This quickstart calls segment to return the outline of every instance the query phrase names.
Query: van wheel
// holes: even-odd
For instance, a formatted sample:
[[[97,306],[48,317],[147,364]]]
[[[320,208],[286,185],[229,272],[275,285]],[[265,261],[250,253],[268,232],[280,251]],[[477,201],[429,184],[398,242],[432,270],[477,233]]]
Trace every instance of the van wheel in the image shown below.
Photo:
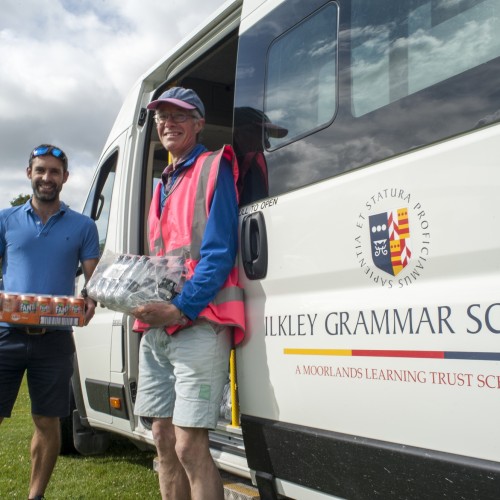
[[[80,455],[87,456],[101,454],[105,453],[109,447],[111,439],[111,434],[105,431],[97,430],[82,424],[78,410],[73,411],[73,439],[75,448]]]

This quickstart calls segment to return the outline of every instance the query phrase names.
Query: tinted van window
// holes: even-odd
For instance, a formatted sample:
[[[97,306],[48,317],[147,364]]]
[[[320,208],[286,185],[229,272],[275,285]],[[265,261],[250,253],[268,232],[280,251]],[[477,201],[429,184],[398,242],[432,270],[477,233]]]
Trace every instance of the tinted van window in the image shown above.
[[[241,34],[239,46],[235,99],[234,143],[240,164],[255,175],[241,175],[242,204],[247,204],[265,197],[275,196],[462,134],[500,121],[500,95],[498,88],[500,61],[500,0],[386,0],[382,2],[359,0],[331,2],[291,0],[271,11],[262,22]],[[260,120],[237,120],[237,111],[251,108],[262,115]],[[245,132],[254,123],[252,138]],[[312,41],[303,40],[313,35]]]
[[[384,9],[380,8],[379,3],[368,0],[354,0],[352,4],[352,67],[353,115],[360,116],[448,79],[500,56],[500,3],[496,0],[434,0],[423,2],[395,0],[391,2],[384,2]]]
[[[265,113],[272,123],[278,124],[288,131],[280,137],[273,137],[273,133],[265,136],[268,148],[272,149],[313,132],[332,121],[336,110],[336,79],[337,9],[336,4],[329,4],[307,18],[275,41],[270,48],[267,66],[267,82],[265,94]]]

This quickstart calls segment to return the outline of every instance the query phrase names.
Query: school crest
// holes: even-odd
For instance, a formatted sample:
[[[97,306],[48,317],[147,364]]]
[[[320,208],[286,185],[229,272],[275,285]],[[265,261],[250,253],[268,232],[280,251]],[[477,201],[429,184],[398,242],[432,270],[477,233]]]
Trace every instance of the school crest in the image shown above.
[[[384,212],[369,216],[369,223],[371,246],[371,250],[373,262],[376,267],[393,276],[398,275],[408,264],[411,259],[410,232],[408,213],[408,208],[401,208],[393,211]]]

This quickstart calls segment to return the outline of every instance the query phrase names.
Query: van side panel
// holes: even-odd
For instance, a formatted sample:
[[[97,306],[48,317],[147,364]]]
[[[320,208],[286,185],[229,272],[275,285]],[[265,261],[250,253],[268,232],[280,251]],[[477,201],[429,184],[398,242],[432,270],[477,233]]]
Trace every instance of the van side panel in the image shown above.
[[[252,108],[265,114],[261,121],[262,153],[267,171],[268,195],[263,197],[252,185],[246,203],[240,208],[242,249],[249,248],[248,220],[258,227],[257,212],[266,231],[267,273],[255,280],[243,251],[242,262],[248,322],[248,338],[238,351],[238,383],[244,437],[250,468],[282,479],[345,498],[433,498],[438,496],[492,498],[499,487],[500,455],[496,446],[500,433],[493,416],[500,412],[497,335],[500,331],[500,302],[498,297],[500,236],[497,230],[499,177],[498,168],[500,43],[486,34],[477,45],[477,57],[464,53],[469,31],[483,19],[488,32],[500,26],[500,1],[466,2],[452,9],[438,2],[298,1],[288,0],[241,33],[234,110]],[[235,149],[245,149],[244,126],[235,121]],[[336,60],[321,59],[335,45]],[[329,33],[324,21],[337,15],[337,25],[332,20]],[[324,75],[331,79],[331,92],[324,88]],[[277,138],[276,125],[289,132]]]

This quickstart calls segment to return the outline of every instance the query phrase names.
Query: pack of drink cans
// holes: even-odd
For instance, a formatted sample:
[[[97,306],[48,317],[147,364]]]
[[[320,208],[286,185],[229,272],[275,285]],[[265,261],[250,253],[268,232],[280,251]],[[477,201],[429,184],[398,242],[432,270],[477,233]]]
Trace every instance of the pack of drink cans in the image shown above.
[[[152,302],[169,302],[181,291],[186,275],[183,258],[174,256],[142,256],[130,254],[119,254],[106,250],[87,285],[87,292],[90,297],[107,308],[120,312],[129,313],[137,306]]]
[[[0,321],[15,324],[48,326],[83,326],[85,321],[84,300],[82,297],[77,297],[13,293],[5,291],[0,291]]]

